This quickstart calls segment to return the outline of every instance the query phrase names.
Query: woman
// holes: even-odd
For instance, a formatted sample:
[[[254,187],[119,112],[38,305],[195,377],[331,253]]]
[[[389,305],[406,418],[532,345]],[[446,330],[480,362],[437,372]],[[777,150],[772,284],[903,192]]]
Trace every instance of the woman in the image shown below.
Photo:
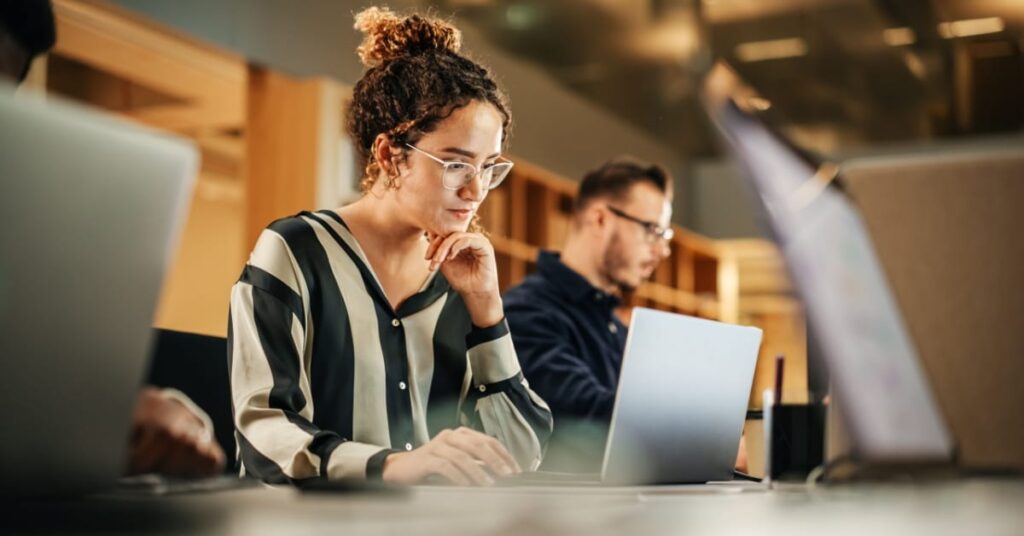
[[[459,54],[459,30],[443,22],[414,15],[403,19],[384,9],[370,8],[356,16],[356,27],[367,35],[358,52],[368,69],[355,87],[347,127],[366,164],[362,199],[336,210],[302,214],[274,222],[262,233],[232,294],[229,332],[232,396],[243,471],[275,484],[313,478],[380,478],[394,482],[417,482],[433,474],[461,485],[493,483],[492,478],[536,468],[552,425],[550,410],[523,379],[503,315],[492,245],[476,228],[476,211],[489,189],[498,185],[513,165],[500,156],[511,120],[504,96],[485,69]]]

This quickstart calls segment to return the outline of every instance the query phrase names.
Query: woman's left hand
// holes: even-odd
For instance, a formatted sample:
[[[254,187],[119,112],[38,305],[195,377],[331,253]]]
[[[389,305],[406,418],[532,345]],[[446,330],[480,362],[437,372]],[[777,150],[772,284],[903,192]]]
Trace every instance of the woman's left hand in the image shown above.
[[[498,323],[504,316],[500,298],[494,249],[488,239],[481,234],[465,232],[458,232],[445,236],[429,236],[430,241],[425,258],[430,261],[431,270],[439,268],[453,289],[461,295],[466,303],[474,324],[480,327],[488,327]]]

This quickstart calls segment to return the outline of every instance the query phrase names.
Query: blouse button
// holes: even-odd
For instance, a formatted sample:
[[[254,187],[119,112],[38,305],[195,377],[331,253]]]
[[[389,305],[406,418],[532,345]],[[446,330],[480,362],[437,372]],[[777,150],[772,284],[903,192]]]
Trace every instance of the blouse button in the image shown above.
[[[614,322],[609,322],[608,327],[609,331],[614,334],[615,333],[617,333],[618,329]]]
[[[484,385],[480,385],[479,387],[479,391],[482,392],[486,392],[486,386]]]
[[[399,385],[400,390],[405,390],[407,386],[407,385],[404,381],[400,381],[398,385]]]
[[[405,449],[408,451],[411,451],[413,447],[412,446],[410,443],[406,443],[405,445]]]
[[[394,319],[393,319],[391,323],[393,327],[398,327],[401,325],[400,321],[396,318]]]

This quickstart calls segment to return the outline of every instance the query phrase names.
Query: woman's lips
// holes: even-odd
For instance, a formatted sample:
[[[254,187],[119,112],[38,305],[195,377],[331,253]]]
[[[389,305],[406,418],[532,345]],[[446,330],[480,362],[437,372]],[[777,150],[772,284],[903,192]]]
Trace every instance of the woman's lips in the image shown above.
[[[469,209],[448,209],[448,213],[449,212],[459,219],[467,219],[473,214],[473,210]]]

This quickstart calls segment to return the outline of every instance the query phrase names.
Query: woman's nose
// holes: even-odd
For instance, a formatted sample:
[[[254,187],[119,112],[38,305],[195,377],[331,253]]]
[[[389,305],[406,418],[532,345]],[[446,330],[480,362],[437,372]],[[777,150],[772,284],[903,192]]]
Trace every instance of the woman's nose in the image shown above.
[[[486,189],[485,189],[479,173],[474,173],[470,179],[459,191],[460,198],[469,201],[481,201],[486,194]]]

